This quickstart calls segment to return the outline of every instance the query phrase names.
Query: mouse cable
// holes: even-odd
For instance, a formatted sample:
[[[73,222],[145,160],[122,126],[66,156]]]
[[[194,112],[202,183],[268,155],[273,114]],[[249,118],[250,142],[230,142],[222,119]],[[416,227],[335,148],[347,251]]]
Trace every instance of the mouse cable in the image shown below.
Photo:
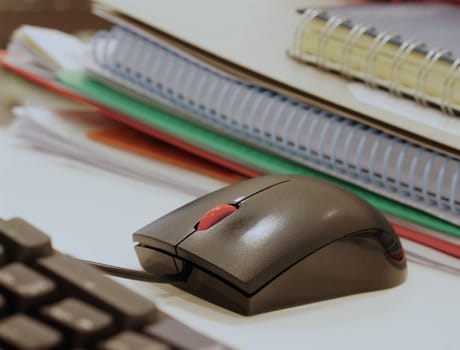
[[[111,265],[82,259],[78,259],[81,261],[103,271],[107,274],[116,277],[146,282],[161,283],[174,283],[186,280],[184,274],[173,274],[160,276],[156,276],[151,273],[139,270],[130,269]],[[417,264],[433,268],[458,276],[460,276],[460,269],[456,267],[444,264],[410,251],[405,250],[407,260]]]
[[[188,273],[186,268],[183,273],[171,274],[157,275],[140,270],[131,269],[82,259],[77,259],[110,275],[123,278],[148,282],[159,283],[176,283],[185,280]],[[16,230],[31,230],[32,234],[38,234],[39,238],[42,234],[45,239],[49,239],[48,235],[42,232],[38,231],[38,233],[36,228],[21,218],[14,218],[9,220],[5,220],[0,217],[0,234],[3,234],[3,230],[7,230],[11,229]],[[7,224],[10,223],[11,227]]]
[[[107,274],[115,277],[119,277],[132,280],[136,280],[145,282],[160,283],[174,283],[182,281],[185,279],[183,274],[156,276],[151,273],[139,270],[130,269],[106,264],[82,259],[78,259],[81,261],[103,271]],[[407,260],[417,264],[433,268],[458,276],[460,276],[460,269],[455,267],[444,264],[410,251],[405,250]]]
[[[126,268],[92,261],[81,259],[77,259],[106,273],[107,274],[116,277],[147,282],[160,283],[174,283],[179,282],[184,280],[184,274],[173,274],[158,276],[156,276],[151,273],[139,270],[131,269]]]

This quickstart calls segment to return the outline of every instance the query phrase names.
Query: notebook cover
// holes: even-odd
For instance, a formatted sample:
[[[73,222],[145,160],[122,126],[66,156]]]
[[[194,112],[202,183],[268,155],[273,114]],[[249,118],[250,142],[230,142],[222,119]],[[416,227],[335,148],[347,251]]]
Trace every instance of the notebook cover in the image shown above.
[[[394,108],[367,98],[350,87],[350,82],[335,74],[322,71],[289,58],[286,52],[294,37],[295,30],[301,18],[295,10],[306,5],[301,1],[286,2],[281,0],[268,0],[263,2],[238,0],[224,1],[200,0],[198,4],[194,2],[135,0],[97,0],[95,9],[96,13],[115,23],[124,24],[147,34],[152,31],[203,60],[242,78],[328,111],[364,122],[377,128],[449,154],[454,157],[459,158],[460,142],[456,120],[444,119],[434,125],[428,124],[421,118],[411,118],[409,114],[398,113],[398,108]],[[425,109],[414,104],[418,108]]]

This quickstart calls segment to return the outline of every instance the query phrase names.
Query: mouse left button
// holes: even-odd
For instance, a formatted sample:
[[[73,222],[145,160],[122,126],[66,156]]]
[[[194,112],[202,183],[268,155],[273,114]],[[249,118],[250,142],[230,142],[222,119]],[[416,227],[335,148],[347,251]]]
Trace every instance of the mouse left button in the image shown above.
[[[182,271],[183,265],[181,260],[165,252],[147,247],[143,246],[139,244],[135,246],[135,250],[138,257],[140,263],[145,271],[151,272],[158,276],[168,275],[180,273]]]

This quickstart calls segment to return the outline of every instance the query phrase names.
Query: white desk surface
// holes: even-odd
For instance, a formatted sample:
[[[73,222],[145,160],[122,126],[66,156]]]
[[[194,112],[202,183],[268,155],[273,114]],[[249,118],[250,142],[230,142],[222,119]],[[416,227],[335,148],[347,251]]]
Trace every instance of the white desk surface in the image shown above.
[[[346,297],[249,317],[241,316],[201,300],[171,286],[123,281],[129,286],[151,299],[159,308],[196,329],[239,349],[425,349],[460,349],[460,279],[452,275],[409,263],[409,276],[407,282],[393,289]],[[156,218],[194,198],[170,188],[135,182],[74,161],[42,153],[8,137],[0,131],[0,216],[4,218],[19,216],[31,222],[52,236],[55,247],[78,257],[131,267],[138,267],[131,239],[131,233]]]

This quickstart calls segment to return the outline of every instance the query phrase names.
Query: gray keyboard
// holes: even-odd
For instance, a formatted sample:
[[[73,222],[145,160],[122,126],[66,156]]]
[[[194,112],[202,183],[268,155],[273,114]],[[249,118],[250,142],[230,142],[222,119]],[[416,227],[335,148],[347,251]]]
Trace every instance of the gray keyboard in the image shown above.
[[[0,220],[0,349],[40,350],[47,349],[148,350],[159,349],[228,349],[227,347],[199,333],[158,311],[154,304],[106,276],[100,271],[72,257],[55,251],[48,236],[22,219],[15,218],[7,221]]]

